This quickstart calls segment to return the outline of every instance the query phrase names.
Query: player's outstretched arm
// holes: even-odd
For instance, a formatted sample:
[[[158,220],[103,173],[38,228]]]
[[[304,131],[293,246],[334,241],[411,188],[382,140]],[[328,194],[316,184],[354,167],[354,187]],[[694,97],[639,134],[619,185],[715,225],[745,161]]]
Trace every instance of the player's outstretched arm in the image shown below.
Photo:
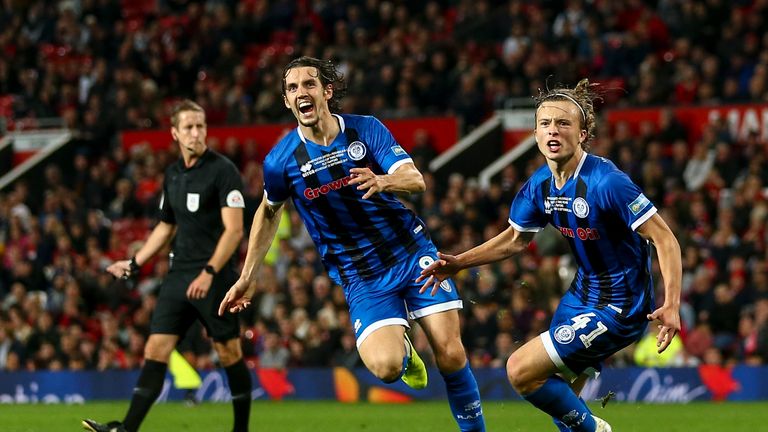
[[[249,306],[255,287],[254,281],[258,270],[276,234],[283,209],[283,203],[274,205],[269,203],[265,194],[263,200],[254,216],[245,260],[240,277],[227,293],[221,303],[218,312],[222,316],[226,310],[236,314]]]
[[[242,279],[238,279],[232,287],[228,291],[219,306],[218,313],[221,317],[227,310],[232,313],[238,313],[248,308],[251,303],[252,293],[247,293],[250,283]]]
[[[679,313],[682,281],[682,268],[680,247],[672,231],[660,215],[655,214],[638,228],[637,232],[643,237],[653,243],[657,250],[657,254],[664,283],[665,298],[662,306],[646,316],[651,321],[656,320],[660,321],[657,339],[658,353],[663,352],[669,345],[674,337],[680,330],[681,326]]]
[[[400,193],[411,193],[424,192],[426,188],[421,172],[417,169],[413,163],[406,163],[398,167],[392,174],[377,175],[368,168],[353,168],[349,171],[353,178],[348,183],[352,185],[358,185],[357,190],[367,190],[362,198],[367,199],[375,193],[385,192]]]
[[[152,231],[142,247],[137,252],[133,258],[135,261],[135,266],[139,267],[145,263],[151,258],[172,239],[176,231],[177,226],[160,221]],[[134,269],[130,259],[115,261],[105,270],[117,278],[126,278],[131,276]]]
[[[526,249],[533,238],[534,232],[519,232],[511,226],[504,231],[488,241],[457,256],[439,254],[439,259],[423,270],[416,282],[425,282],[419,292],[424,293],[432,285],[431,295],[435,295],[441,282],[463,269],[482,265],[506,259]]]

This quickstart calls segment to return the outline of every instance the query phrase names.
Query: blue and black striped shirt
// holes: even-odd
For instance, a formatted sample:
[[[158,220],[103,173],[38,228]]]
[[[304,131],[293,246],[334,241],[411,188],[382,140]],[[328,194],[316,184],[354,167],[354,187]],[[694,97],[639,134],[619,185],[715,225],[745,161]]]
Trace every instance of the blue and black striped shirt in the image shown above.
[[[412,162],[410,157],[381,122],[372,116],[335,115],[340,127],[340,133],[329,146],[319,145],[307,139],[298,128],[287,134],[267,155],[264,164],[265,192],[269,203],[276,204],[291,199],[316,245],[331,277],[339,284],[358,279],[366,279],[382,272],[394,263],[419,250],[429,239],[424,223],[391,193],[378,193],[363,201],[364,190],[358,191],[355,185],[349,185],[351,167],[367,167],[377,174],[391,174],[403,164]]]
[[[510,210],[509,222],[517,231],[537,232],[548,223],[558,229],[568,242],[578,265],[578,270],[569,289],[586,304],[613,309],[621,316],[628,317],[647,313],[654,307],[651,271],[650,246],[635,230],[658,211],[655,207],[632,181],[609,160],[585,153],[575,173],[559,190],[556,186],[552,174],[546,165],[537,170],[516,196]]]

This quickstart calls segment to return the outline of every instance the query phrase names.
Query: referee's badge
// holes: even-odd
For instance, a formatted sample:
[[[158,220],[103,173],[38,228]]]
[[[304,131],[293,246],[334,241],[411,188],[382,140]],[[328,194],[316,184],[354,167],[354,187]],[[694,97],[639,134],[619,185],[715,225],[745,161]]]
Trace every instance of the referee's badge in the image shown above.
[[[229,192],[226,198],[227,206],[234,208],[245,208],[244,198],[240,191],[235,189]]]
[[[191,212],[195,212],[199,209],[200,201],[200,194],[196,193],[188,193],[187,196],[187,209]]]

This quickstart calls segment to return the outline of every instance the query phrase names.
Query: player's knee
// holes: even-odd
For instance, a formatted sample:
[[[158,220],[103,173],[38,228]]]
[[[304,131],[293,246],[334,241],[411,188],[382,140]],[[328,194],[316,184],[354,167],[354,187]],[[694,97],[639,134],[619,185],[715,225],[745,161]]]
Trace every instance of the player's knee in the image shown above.
[[[514,354],[508,359],[506,366],[507,376],[510,383],[515,390],[520,394],[528,394],[531,390],[529,381],[526,377],[525,371],[522,366],[522,362],[519,361]]]
[[[402,359],[398,359],[385,357],[382,357],[372,360],[367,364],[368,368],[374,376],[385,382],[392,382],[398,379],[403,369],[403,363]]]
[[[458,340],[454,343],[448,343],[439,348],[435,353],[435,359],[438,367],[442,372],[447,373],[455,372],[464,367],[466,363],[466,353],[462,345]]]

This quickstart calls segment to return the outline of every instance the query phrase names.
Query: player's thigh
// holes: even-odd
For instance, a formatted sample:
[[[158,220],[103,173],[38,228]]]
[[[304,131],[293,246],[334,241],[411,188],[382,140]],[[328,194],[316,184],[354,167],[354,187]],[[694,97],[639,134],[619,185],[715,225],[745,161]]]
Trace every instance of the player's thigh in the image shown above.
[[[193,277],[188,272],[176,271],[171,271],[164,280],[161,286],[155,308],[152,314],[150,329],[150,334],[172,334],[180,337],[184,335],[192,324],[197,318],[197,312],[186,296],[186,290]]]
[[[461,340],[460,333],[460,321],[457,309],[454,309],[427,315],[418,320],[429,341],[435,356],[437,364],[441,371],[445,373],[452,373],[464,367],[467,361],[466,353]]]
[[[226,267],[218,274],[214,276],[210,289],[207,295],[201,299],[189,300],[194,307],[201,322],[206,329],[208,336],[212,338],[215,342],[224,343],[232,339],[237,339],[240,333],[239,324],[239,318],[237,314],[226,313],[220,316],[218,313],[218,308],[228,289],[236,282],[237,274]]]
[[[545,382],[549,377],[558,372],[558,369],[548,354],[540,337],[537,337],[530,340],[512,354],[507,362],[507,374],[510,381],[515,389],[524,394],[536,388]]]
[[[460,321],[457,309],[454,309],[428,315],[423,317],[418,320],[419,324],[424,331],[430,343],[434,347],[439,347],[448,345],[457,342],[461,343],[460,334]]]
[[[604,360],[615,353],[634,342],[641,336],[647,325],[644,321],[626,321],[619,317],[612,310],[583,306],[574,307],[561,303],[547,332],[542,333],[541,338],[550,357],[564,377],[572,381],[582,374],[594,377],[598,375]]]
[[[350,281],[343,286],[345,297],[349,308],[350,318],[356,339],[358,349],[369,336],[381,328],[389,326],[396,326],[409,327],[405,303],[400,292],[403,277],[400,267],[397,265],[389,270],[373,277],[361,280]]]
[[[380,327],[370,333],[358,346],[358,351],[362,360],[367,367],[372,370],[383,368],[396,368],[400,367],[405,356],[405,346],[404,337],[405,327],[401,325],[389,325]]]

